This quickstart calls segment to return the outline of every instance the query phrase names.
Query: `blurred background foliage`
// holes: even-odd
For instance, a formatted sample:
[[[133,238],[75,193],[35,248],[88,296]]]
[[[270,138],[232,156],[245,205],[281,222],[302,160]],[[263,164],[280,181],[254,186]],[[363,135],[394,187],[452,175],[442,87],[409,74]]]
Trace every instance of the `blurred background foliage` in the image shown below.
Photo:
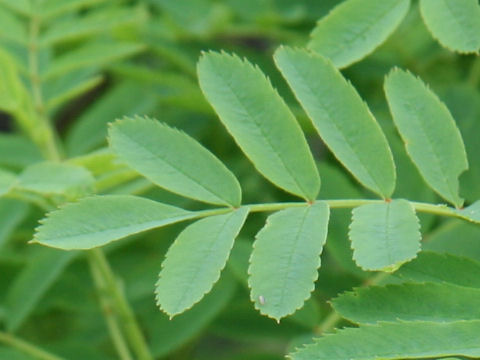
[[[261,67],[287,101],[304,129],[317,161],[322,179],[320,198],[368,198],[374,196],[358,186],[325,148],[274,66],[271,55],[280,44],[304,47],[317,21],[341,0],[127,0],[0,0],[0,166],[3,171],[18,173],[50,154],[42,152],[42,124],[58,129],[59,155],[71,163],[84,166],[95,176],[95,192],[137,194],[189,209],[199,209],[198,204],[158,189],[115,161],[106,148],[107,123],[126,115],[145,114],[182,129],[205,145],[232,169],[242,184],[245,203],[252,203],[294,200],[259,176],[228,135],[201,94],[196,77],[196,62],[202,50],[221,49],[244,56]],[[263,224],[266,215],[252,214],[237,242],[221,280],[199,305],[171,321],[155,307],[153,289],[164,254],[183,225],[151,231],[108,246],[104,249],[136,313],[155,357],[169,359],[281,359],[288,350],[324,330],[331,310],[327,300],[344,291],[369,282],[376,274],[364,272],[353,263],[347,235],[350,210],[336,210],[332,213],[327,244],[315,292],[304,308],[279,324],[259,315],[250,302],[247,285],[247,264],[254,235]],[[7,197],[0,199],[0,327],[67,359],[116,359],[87,265],[81,253],[59,251],[27,244],[39,219],[44,216],[32,194],[31,202]],[[432,38],[421,19],[417,1],[413,5],[404,21],[391,37],[371,55],[343,71],[368,103],[389,139],[398,169],[398,185],[394,196],[420,201],[442,202],[423,182],[407,156],[390,118],[383,91],[384,76],[394,66],[409,69],[430,84],[452,111],[464,138],[471,168],[461,178],[461,193],[468,204],[480,198],[480,162],[475,158],[480,150],[479,122],[480,116],[480,61],[474,56],[458,55],[443,48]],[[424,249],[453,253],[480,260],[480,227],[464,222],[421,215]],[[0,359],[21,360],[31,358],[10,348],[0,346]],[[36,122],[42,116],[50,121]]]

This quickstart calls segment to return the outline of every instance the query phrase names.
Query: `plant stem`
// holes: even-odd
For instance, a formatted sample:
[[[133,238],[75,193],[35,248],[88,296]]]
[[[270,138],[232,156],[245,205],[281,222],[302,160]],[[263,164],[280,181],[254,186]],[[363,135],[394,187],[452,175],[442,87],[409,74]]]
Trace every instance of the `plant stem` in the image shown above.
[[[459,214],[454,209],[442,204],[433,204],[418,202],[409,202],[414,207],[415,211],[443,216],[451,217],[464,218]],[[248,207],[251,213],[258,212],[271,212],[296,207],[303,207],[311,205],[305,202],[284,202],[282,203],[254,204],[241,205],[244,207]],[[354,208],[362,205],[373,204],[380,204],[385,203],[385,200],[357,199],[332,199],[330,200],[318,200],[321,201],[325,201],[331,209],[342,208]],[[231,212],[234,208],[219,208],[207,210],[199,211],[198,210],[196,218],[201,218],[215,215],[219,215]]]
[[[39,16],[35,15],[30,18],[28,55],[29,71],[29,78],[33,95],[34,107],[34,114],[36,118],[34,125],[25,125],[27,131],[36,144],[41,148],[44,153],[45,157],[56,162],[61,158],[56,139],[56,134],[52,127],[51,122],[47,116],[42,94],[41,84],[38,59],[38,38],[41,24]],[[34,1],[33,4],[35,7],[38,1]]]
[[[0,332],[0,343],[3,343],[22,352],[31,356],[36,359],[43,360],[64,360],[63,358],[56,356],[25,341],[15,337],[14,336],[4,332]]]
[[[468,77],[468,81],[473,87],[477,87],[480,81],[480,58],[478,55],[474,60],[469,73]]]
[[[97,261],[96,263],[93,256],[87,256],[90,265],[90,269],[96,286],[102,311],[110,333],[112,341],[121,360],[132,360],[131,354],[125,341],[117,320],[113,311],[112,310],[112,305],[108,295],[108,286],[98,267]]]
[[[103,306],[109,303],[109,295],[119,318],[123,321],[124,335],[119,331],[120,327],[117,322],[117,318],[104,311],[111,338],[118,353],[126,360],[131,358],[124,337],[125,336],[135,352],[139,360],[152,360],[149,350],[131,309],[123,293],[119,287],[104,255],[101,250],[97,249],[87,253],[96,286],[104,285],[110,294],[100,293],[102,309],[108,309]],[[35,126],[31,127],[31,123],[24,127],[28,134],[41,149],[45,158],[52,161],[60,161],[62,156],[57,139],[57,134],[49,119],[43,99],[38,59],[38,39],[41,25],[37,10],[30,19],[30,35],[28,51],[29,71],[29,77],[32,89],[34,105],[33,111],[36,119]],[[38,8],[38,0],[34,0],[31,5]],[[42,202],[37,205],[46,205]]]
[[[105,282],[107,292],[111,298],[122,324],[123,328],[131,347],[139,360],[153,360],[153,359],[143,335],[139,328],[132,310],[126,299],[125,295],[119,286],[103,252],[98,249],[92,249],[88,254],[90,261],[94,262],[103,278]]]

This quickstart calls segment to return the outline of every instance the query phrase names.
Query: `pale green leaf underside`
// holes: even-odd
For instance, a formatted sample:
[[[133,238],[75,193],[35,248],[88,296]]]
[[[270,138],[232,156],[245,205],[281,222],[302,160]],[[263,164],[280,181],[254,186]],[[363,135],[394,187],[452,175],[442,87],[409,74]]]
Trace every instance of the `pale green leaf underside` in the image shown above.
[[[477,0],[421,0],[420,5],[421,13],[425,23],[432,34],[442,45],[449,49],[463,53],[479,52],[480,48],[480,5]]]
[[[414,321],[420,320],[424,321],[445,322],[480,319],[480,289],[467,288],[450,284],[430,283],[407,283],[399,285],[388,285],[384,287],[377,287],[359,288],[352,292],[346,293],[337,298],[333,302],[334,309],[347,319],[355,323],[375,323],[381,321],[395,321],[399,320]]]
[[[318,276],[317,270],[320,265],[320,257],[327,235],[329,216],[329,208],[326,203],[320,201],[313,205],[300,208],[285,209],[268,217],[265,227],[257,234],[250,260],[248,284],[251,289],[251,298],[258,310],[263,314],[278,320],[293,313],[302,306],[309,297],[314,288],[314,283]]]
[[[19,189],[47,195],[58,194],[68,195],[73,197],[91,193],[93,190],[95,180],[90,172],[81,166],[65,163],[49,162],[47,161],[34,164],[29,166],[18,176],[18,180],[14,187]]]
[[[321,56],[303,50],[281,47],[275,54],[275,61],[302,106],[306,111],[323,140],[339,160],[364,186],[386,198],[392,194],[395,187],[395,167],[391,151],[384,134],[366,104],[360,97],[354,88],[330,62]]]
[[[204,94],[219,116],[221,120],[242,150],[248,156],[259,172],[273,183],[286,191],[309,200],[314,200],[319,191],[320,181],[310,150],[301,129],[293,115],[283,100],[259,68],[233,55],[212,52],[203,54],[198,64],[198,74],[201,88]]]
[[[446,283],[468,287],[480,288],[480,263],[472,259],[449,254],[443,254],[425,251],[422,251],[415,260],[402,266],[394,275],[405,281],[426,282],[435,282]]]
[[[184,133],[152,119],[136,117],[119,120],[112,124],[109,130],[109,139],[112,150],[121,160],[157,185],[181,195],[209,203],[220,205],[239,206],[241,202],[241,191],[239,183],[233,174],[210,152],[195,140]]]
[[[354,253],[353,257],[358,266],[366,270],[378,270],[391,271],[397,268],[401,264],[414,258],[420,249],[421,238],[419,221],[413,208],[408,201],[399,199],[379,204],[366,204],[352,210],[352,222],[350,226],[349,235]]]
[[[334,65],[339,68],[345,67],[363,58],[375,50],[380,44],[384,42],[400,23],[407,13],[410,5],[410,0],[346,0],[336,7],[326,16],[319,20],[311,35],[311,39],[308,45],[310,49],[331,59]]]
[[[36,231],[34,241],[47,246],[66,250],[79,249],[89,249],[101,246],[118,239],[147,230],[167,225],[195,217],[195,213],[140,197],[125,195],[104,195],[85,198],[75,203],[71,203],[48,214]]]
[[[458,178],[461,173],[468,169],[468,164],[464,145],[459,131],[452,116],[447,108],[439,99],[421,80],[410,73],[396,68],[388,76],[385,82],[385,90],[394,122],[405,144],[407,152],[430,187],[445,199],[458,207],[462,205],[463,201],[458,195],[459,185]]]
[[[163,311],[172,317],[185,311],[202,299],[204,295],[210,291],[214,283],[219,279],[221,271],[225,266],[235,239],[242,227],[248,214],[249,208],[241,208],[228,214],[209,217],[198,221],[189,226],[182,231],[168,251],[164,260],[155,291],[157,304]]]
[[[476,335],[480,333],[480,320],[445,323],[423,322],[408,322],[382,323],[378,325],[366,325],[359,328],[342,330],[335,334],[325,336],[317,340],[312,344],[290,355],[291,359],[296,360],[373,360],[380,359],[387,360],[411,358],[417,359],[458,355],[476,357],[480,356],[480,345]]]

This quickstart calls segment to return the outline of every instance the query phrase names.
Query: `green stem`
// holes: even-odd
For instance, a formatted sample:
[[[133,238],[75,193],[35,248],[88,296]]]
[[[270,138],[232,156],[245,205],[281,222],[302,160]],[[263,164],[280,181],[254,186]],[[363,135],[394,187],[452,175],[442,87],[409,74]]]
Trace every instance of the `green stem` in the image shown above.
[[[113,311],[111,301],[109,295],[109,289],[101,272],[96,261],[95,261],[93,256],[87,256],[90,265],[90,269],[96,286],[102,311],[113,342],[116,350],[121,360],[132,360],[131,354],[125,341],[117,320]]]
[[[442,204],[433,204],[418,202],[409,202],[414,207],[415,211],[443,216],[451,217],[464,218],[459,214],[454,209]],[[254,204],[241,205],[244,207],[248,207],[251,213],[258,212],[271,212],[296,207],[303,207],[311,205],[305,202],[284,202],[282,203]],[[386,202],[383,200],[359,199],[332,199],[330,200],[318,200],[321,201],[325,201],[331,209],[346,208],[353,208],[364,205],[371,204],[381,204]],[[196,218],[201,218],[216,215],[224,214],[232,211],[232,208],[219,208],[207,210],[199,211],[198,210]]]
[[[88,252],[89,259],[96,265],[105,282],[107,292],[111,297],[113,303],[117,311],[117,313],[122,323],[123,328],[132,349],[136,355],[138,360],[153,360],[153,357],[150,353],[149,349],[142,333],[139,328],[132,310],[126,299],[125,295],[118,285],[113,272],[109,265],[103,252],[98,249],[94,249]]]
[[[0,332],[0,343],[3,343],[22,352],[31,356],[36,359],[43,360],[64,360],[63,358],[56,356],[25,341],[15,337],[14,336],[4,332]]]
[[[473,62],[472,66],[471,66],[468,78],[468,82],[474,87],[477,87],[480,81],[480,58],[478,55]]]

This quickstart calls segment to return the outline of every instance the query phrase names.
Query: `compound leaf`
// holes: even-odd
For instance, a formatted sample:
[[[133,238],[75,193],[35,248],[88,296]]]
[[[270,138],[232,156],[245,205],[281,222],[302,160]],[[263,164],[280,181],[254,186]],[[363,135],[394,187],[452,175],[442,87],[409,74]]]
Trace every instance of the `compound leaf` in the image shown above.
[[[156,300],[159,307],[166,313],[172,317],[185,311],[202,299],[204,295],[210,291],[214,284],[219,279],[221,270],[225,267],[227,261],[235,239],[242,227],[248,214],[249,208],[241,208],[228,214],[213,216],[197,221],[183,230],[167,252],[156,286]]]
[[[251,298],[258,310],[263,314],[278,320],[293,313],[300,308],[309,297],[314,288],[314,283],[318,276],[318,269],[321,263],[320,258],[327,234],[329,215],[329,206],[324,202],[318,202],[313,205],[299,208],[285,209],[270,216],[265,226],[257,235],[250,261],[248,282],[251,289]]]
[[[108,243],[140,232],[174,223],[195,217],[195,213],[144,198],[126,195],[106,195],[85,198],[75,203],[70,203],[59,209],[49,213],[37,229],[33,241],[47,246],[66,250],[79,249],[89,249],[102,246]]]
[[[306,111],[323,140],[339,160],[363,185],[384,197],[389,197],[393,192],[395,185],[395,167],[391,151],[384,134],[367,106],[353,87],[331,63],[320,55],[312,54],[304,50],[298,50],[282,47],[274,54],[275,62],[288,82],[302,106]]]
[[[425,23],[432,34],[444,47],[462,53],[471,53],[480,51],[480,5],[477,0],[421,0],[420,5],[421,13]]]
[[[355,323],[375,323],[381,321],[395,321],[399,320],[412,321],[420,320],[424,321],[445,322],[480,319],[480,289],[469,288],[450,284],[430,283],[407,283],[399,285],[388,285],[384,287],[377,287],[359,288],[352,292],[348,292],[333,300],[333,308],[345,318]]]
[[[457,355],[469,357],[480,357],[480,347],[478,343],[478,337],[474,335],[480,333],[480,320],[470,320],[445,323],[425,322],[420,321],[410,322],[381,323],[377,325],[365,325],[358,328],[351,328],[339,331],[335,334],[325,336],[316,340],[314,344],[308,345],[289,356],[293,360],[368,360],[381,359],[388,360],[410,358],[433,358]]]
[[[458,176],[464,171],[468,169],[468,163],[462,138],[453,118],[448,109],[439,99],[421,80],[410,73],[396,68],[388,76],[385,82],[385,90],[392,115],[397,128],[405,144],[407,152],[430,187],[445,199],[458,207],[462,205],[463,201],[458,194],[459,186]]]
[[[365,270],[375,270],[392,271],[398,268],[401,264],[414,258],[420,249],[420,242],[421,238],[419,221],[412,206],[408,201],[400,199],[382,203],[362,205],[353,210],[349,234],[354,252],[353,256],[358,266]]]
[[[361,59],[372,52],[377,47],[387,39],[400,23],[407,13],[410,5],[410,0],[346,0],[336,7],[326,16],[319,20],[311,35],[311,40],[307,46],[312,50],[330,58],[336,67],[343,68]]]
[[[136,117],[119,120],[112,124],[109,130],[109,138],[111,147],[117,156],[129,166],[156,184],[175,193],[212,204],[225,205],[238,207],[241,202],[241,191],[239,183],[233,174],[215,156],[187,134],[152,119]]]
[[[320,188],[320,180],[311,154],[304,136],[295,118],[283,100],[259,68],[236,56],[223,53],[210,52],[203,54],[198,64],[198,75],[202,91],[240,147],[253,163],[260,173],[276,185],[289,192],[309,200],[314,200]]]

